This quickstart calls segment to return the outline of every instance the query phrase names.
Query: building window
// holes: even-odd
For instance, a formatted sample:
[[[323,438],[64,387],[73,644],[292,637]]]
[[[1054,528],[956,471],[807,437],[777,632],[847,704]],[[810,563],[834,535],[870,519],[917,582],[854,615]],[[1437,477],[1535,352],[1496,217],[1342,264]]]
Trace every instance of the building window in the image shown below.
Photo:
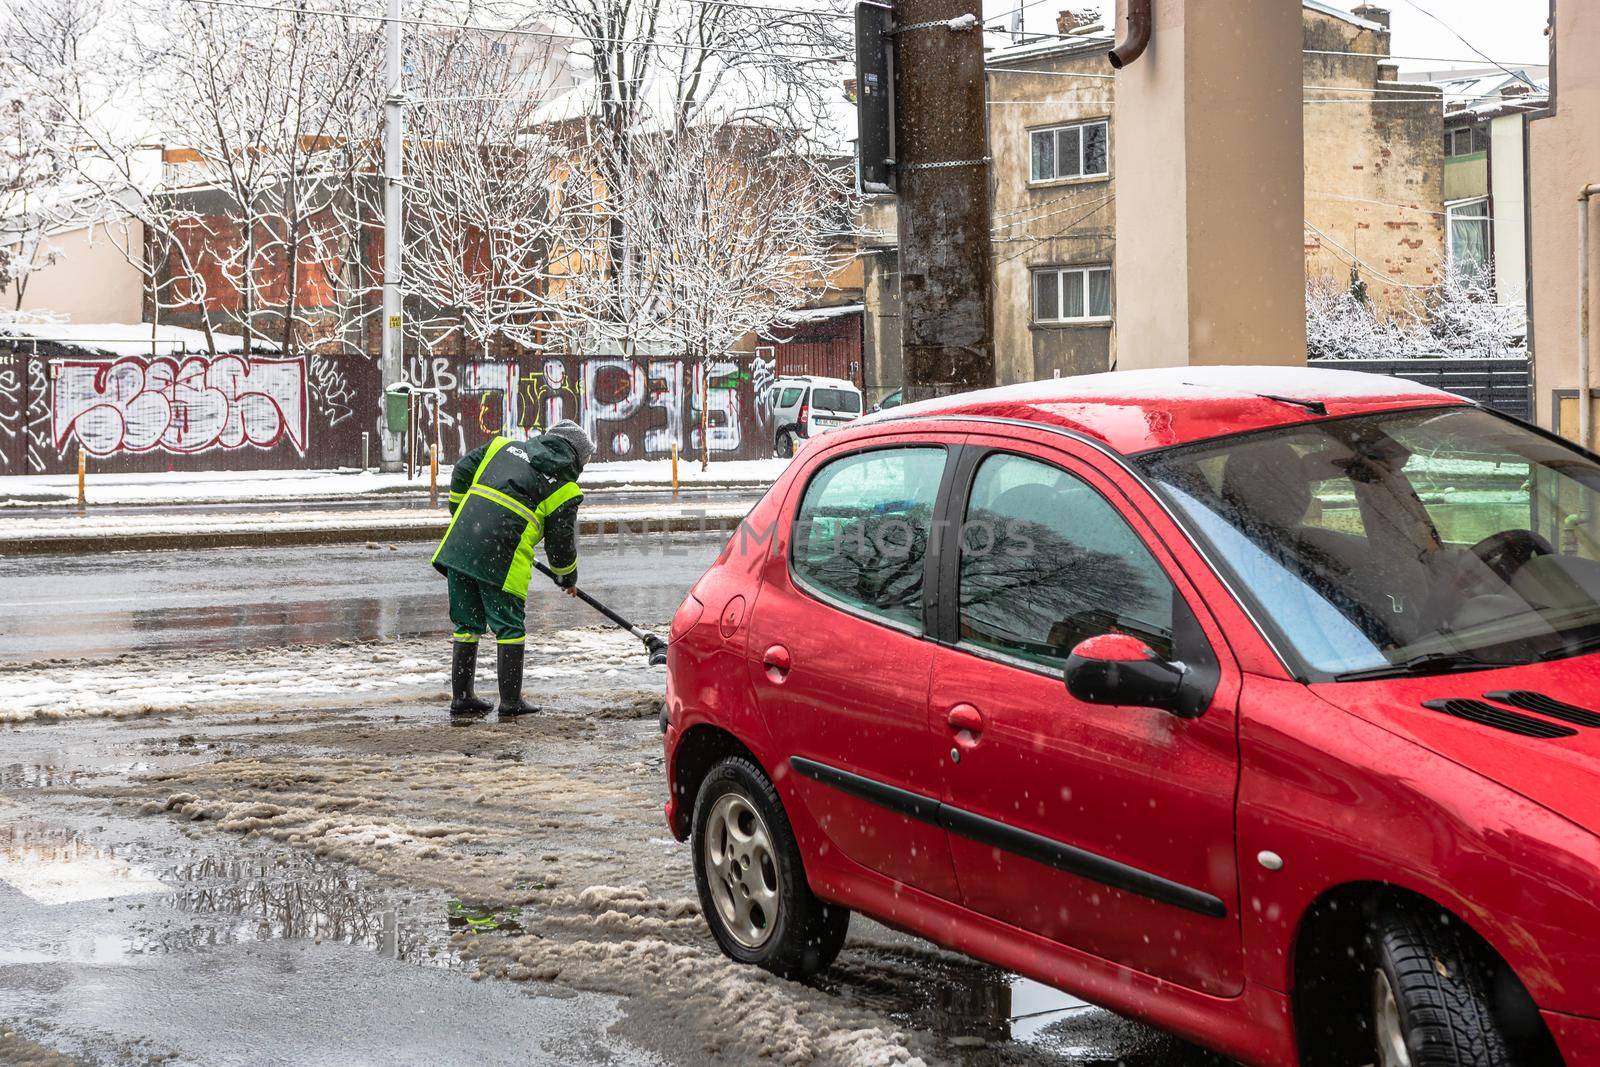
[[[1457,157],[1469,155],[1487,150],[1489,146],[1489,134],[1486,126],[1474,125],[1445,131],[1445,156],[1450,157]]]
[[[1487,284],[1491,267],[1489,201],[1484,198],[1447,205],[1447,251],[1450,270],[1459,280]]]
[[[1030,131],[1030,179],[1035,182],[1051,181],[1061,179],[1106,177],[1109,172],[1108,141],[1108,121],[1101,120]]]
[[[1108,320],[1112,314],[1111,268],[1106,266],[1076,268],[1050,268],[1034,271],[1033,292],[1034,321],[1040,323],[1073,322]]]

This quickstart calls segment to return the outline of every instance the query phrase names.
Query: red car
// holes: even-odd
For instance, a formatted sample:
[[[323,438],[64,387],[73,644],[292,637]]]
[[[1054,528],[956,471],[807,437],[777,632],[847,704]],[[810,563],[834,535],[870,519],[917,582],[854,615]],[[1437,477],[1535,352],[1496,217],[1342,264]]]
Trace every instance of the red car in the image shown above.
[[[665,733],[672,833],[691,843],[704,916],[727,955],[794,977],[826,968],[840,950],[851,910],[1049,984],[1252,1064],[1600,1064],[1600,460],[1555,437],[1428,387],[1359,373],[1251,367],[1125,372],[1027,384],[898,407],[809,444],[749,516],[672,620]]]

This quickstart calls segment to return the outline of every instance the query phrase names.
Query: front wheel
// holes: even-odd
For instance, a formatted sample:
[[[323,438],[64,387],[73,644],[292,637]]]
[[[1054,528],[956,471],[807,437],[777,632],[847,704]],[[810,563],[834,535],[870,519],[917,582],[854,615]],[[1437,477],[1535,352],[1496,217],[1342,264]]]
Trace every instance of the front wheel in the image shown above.
[[[849,910],[819,900],[809,890],[797,844],[775,789],[762,771],[746,758],[729,757],[714,767],[704,779],[695,802],[692,844],[697,887],[702,911],[721,950],[736,961],[755,964],[786,978],[801,978],[826,969],[842,949],[849,923]]]
[[[1439,917],[1398,912],[1383,917],[1375,931],[1374,964],[1371,974],[1371,1032],[1376,1042],[1376,1067],[1511,1067],[1521,1062],[1494,1016],[1492,995],[1493,975],[1488,966],[1457,931]]]

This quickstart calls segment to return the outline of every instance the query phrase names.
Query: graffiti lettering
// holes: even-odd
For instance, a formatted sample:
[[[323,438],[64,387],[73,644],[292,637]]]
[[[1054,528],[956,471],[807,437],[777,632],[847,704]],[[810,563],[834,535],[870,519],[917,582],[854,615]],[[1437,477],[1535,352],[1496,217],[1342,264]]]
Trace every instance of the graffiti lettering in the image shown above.
[[[0,370],[0,466],[10,467],[14,445],[24,433],[22,414],[23,410],[22,378],[15,368],[7,366]],[[10,357],[4,357],[7,363],[11,362]]]
[[[318,405],[318,413],[328,428],[337,426],[353,415],[353,407],[356,397],[342,369],[335,360],[321,356],[313,356],[310,363],[311,391]]]
[[[99,456],[159,449],[181,454],[252,447],[270,450],[285,438],[303,455],[307,446],[308,379],[305,359],[228,356],[213,358],[194,356],[179,359],[126,357],[113,361],[59,361],[51,409],[52,441],[61,453],[75,436],[87,453]]]

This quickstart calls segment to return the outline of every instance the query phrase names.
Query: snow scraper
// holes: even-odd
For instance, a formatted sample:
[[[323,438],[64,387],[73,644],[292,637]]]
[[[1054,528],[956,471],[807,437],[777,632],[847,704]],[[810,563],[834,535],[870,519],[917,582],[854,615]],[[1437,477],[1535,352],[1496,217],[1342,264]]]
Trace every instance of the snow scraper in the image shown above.
[[[581,589],[576,589],[575,595],[620,628],[627,631],[643,642],[648,653],[650,666],[665,666],[667,662],[667,644],[657,635],[641,629],[604,605]],[[553,581],[557,581],[557,576],[544,564],[534,561],[534,566]]]

